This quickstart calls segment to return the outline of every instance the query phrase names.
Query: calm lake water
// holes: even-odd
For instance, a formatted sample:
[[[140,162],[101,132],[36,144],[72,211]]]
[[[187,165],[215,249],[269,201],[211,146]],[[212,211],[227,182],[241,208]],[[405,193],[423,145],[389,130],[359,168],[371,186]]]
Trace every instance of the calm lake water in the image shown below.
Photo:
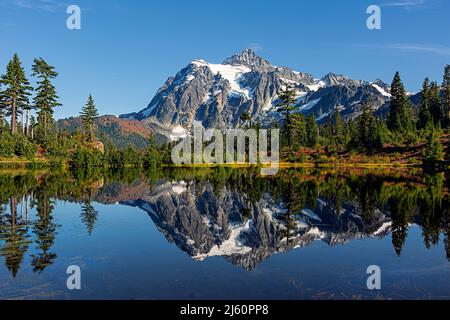
[[[450,227],[449,194],[450,174],[427,175],[418,170],[353,170],[319,171],[286,170],[271,178],[260,177],[254,170],[205,169],[201,170],[172,170],[161,173],[144,173],[132,171],[79,173],[18,171],[0,172],[0,299],[375,299],[450,299]],[[81,290],[68,291],[66,269],[74,264],[81,268]],[[371,291],[367,288],[367,268],[374,264],[381,268],[381,290]]]

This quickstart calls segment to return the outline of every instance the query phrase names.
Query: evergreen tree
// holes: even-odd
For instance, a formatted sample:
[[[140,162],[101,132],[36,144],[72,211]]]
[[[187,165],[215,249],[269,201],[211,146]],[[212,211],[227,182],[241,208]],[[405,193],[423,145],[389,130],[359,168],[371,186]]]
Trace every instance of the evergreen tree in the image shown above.
[[[51,81],[51,80],[56,78],[58,74],[53,66],[48,65],[44,59],[40,58],[38,59],[34,59],[34,63],[32,67],[33,72],[32,76],[38,78],[36,91],[37,93],[33,100],[33,105],[38,111],[38,131],[46,139],[49,128],[54,124],[53,116],[54,108],[62,105],[57,101],[59,97],[56,95],[56,90]],[[28,111],[27,113],[27,127],[28,125]]]
[[[6,111],[0,100],[0,134],[4,131],[7,125],[6,118]],[[2,85],[0,80],[0,95],[2,91]]]
[[[312,116],[308,117],[306,126],[307,130],[307,146],[310,148],[314,148],[317,146],[319,138],[319,130],[316,119],[314,115],[310,115]]]
[[[91,236],[95,226],[95,224],[98,218],[98,213],[93,206],[90,201],[86,201],[81,207],[82,208],[81,215],[81,220],[86,227],[89,236]]]
[[[130,144],[123,152],[123,158],[124,164],[125,166],[134,167],[139,167],[143,165],[143,163],[142,154],[138,151]]]
[[[430,113],[433,120],[433,125],[434,123],[435,127],[440,127],[443,121],[443,113],[442,109],[441,98],[440,89],[436,81],[431,84],[430,93]]]
[[[290,146],[291,146],[296,150],[297,150],[301,147],[306,145],[307,143],[307,130],[306,123],[304,115],[300,114],[292,114],[291,117],[291,128],[290,126],[289,131],[291,134],[291,142]]]
[[[156,168],[159,163],[160,163],[161,157],[155,142],[152,134],[149,139],[149,144],[145,152],[143,165],[147,168]]]
[[[30,113],[33,108],[32,109],[32,105],[28,104],[24,109],[22,115],[22,120],[23,132],[26,136],[30,136],[30,117]],[[24,114],[25,112],[25,122],[24,119]]]
[[[430,112],[431,96],[430,83],[428,78],[426,78],[423,83],[423,85],[421,93],[422,99],[420,108],[419,112],[418,127],[420,129],[424,129],[428,126],[432,119],[431,116]]]
[[[14,134],[18,132],[18,117],[29,104],[29,98],[31,87],[26,77],[24,69],[23,69],[19,58],[17,54],[14,54],[13,58],[8,64],[6,74],[1,76],[0,81],[6,88],[0,92],[0,109],[3,109],[7,111],[7,116],[11,116],[11,132]]]
[[[89,95],[89,96],[88,100],[86,104],[83,108],[81,113],[81,117],[83,124],[84,130],[85,140],[89,142],[94,142],[95,140],[96,133],[95,132],[95,121],[98,117],[99,115],[94,102],[92,95]]]
[[[0,108],[0,134],[4,129],[6,125],[5,115],[4,114],[3,109]]]
[[[397,72],[394,77],[391,87],[391,96],[390,107],[387,124],[389,129],[393,131],[403,132],[411,129],[411,124],[410,103],[405,91],[404,86],[401,80],[399,72]]]
[[[33,226],[33,232],[36,237],[35,239],[36,253],[32,255],[32,260],[31,265],[34,267],[32,272],[42,272],[53,263],[57,256],[51,250],[54,244],[57,232],[58,226],[54,221],[52,213],[54,209],[54,202],[47,192],[46,185],[45,185],[36,190],[36,197],[34,200],[34,205],[36,206],[37,220]]]
[[[437,161],[442,160],[444,155],[443,150],[443,146],[439,139],[439,135],[437,131],[438,130],[431,130],[431,131],[428,136],[427,141],[427,145],[425,150],[423,156],[424,161]]]
[[[105,154],[104,158],[109,166],[115,168],[122,167],[123,165],[123,154],[116,147],[113,142],[111,138],[108,139],[103,141],[106,141]]]
[[[36,120],[34,116],[31,116],[30,121],[29,129],[27,130],[29,130],[28,134],[31,139],[33,140],[34,138],[34,133],[37,123],[36,125]]]
[[[335,146],[338,148],[344,145],[345,143],[345,124],[341,118],[339,109],[336,106],[334,116],[332,122],[332,127],[331,125],[332,131],[332,136]]]
[[[450,125],[450,65],[446,65],[444,73],[444,77],[442,86],[443,92],[443,109],[446,120],[446,126],[449,127]]]
[[[291,85],[288,84],[285,89],[280,93],[279,98],[281,101],[279,105],[278,111],[282,113],[284,118],[284,131],[287,141],[288,146],[291,146],[292,140],[292,131],[291,133],[292,124],[291,113],[294,108],[293,103],[294,105],[295,99],[295,92]]]
[[[380,132],[380,125],[374,115],[372,109],[368,106],[363,107],[363,113],[358,117],[356,121],[358,130],[357,135],[354,139],[354,145],[356,145],[358,149],[362,149],[369,153],[372,153],[381,148],[382,144],[382,140]]]

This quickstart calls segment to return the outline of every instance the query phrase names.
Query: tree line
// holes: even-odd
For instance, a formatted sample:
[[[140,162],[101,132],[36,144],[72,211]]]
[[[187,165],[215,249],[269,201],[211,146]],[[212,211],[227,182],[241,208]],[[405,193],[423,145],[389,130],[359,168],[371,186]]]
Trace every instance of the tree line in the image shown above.
[[[366,101],[356,118],[345,121],[341,118],[340,111],[337,106],[324,123],[318,126],[314,114],[308,117],[296,111],[295,100],[295,91],[293,87],[288,85],[279,96],[278,110],[281,114],[283,119],[282,130],[282,143],[287,158],[293,157],[296,161],[294,154],[302,148],[317,148],[324,147],[328,153],[337,155],[341,153],[354,151],[372,154],[382,149],[385,144],[413,146],[421,141],[427,142],[427,147],[423,154],[424,160],[442,160],[444,156],[444,147],[441,142],[443,135],[443,130],[450,129],[450,65],[446,65],[444,72],[443,81],[440,86],[436,81],[431,82],[428,77],[424,80],[422,89],[420,93],[421,101],[418,107],[412,104],[401,79],[399,71],[395,74],[391,86],[391,97],[388,111],[386,115],[376,114],[373,101]]]
[[[75,176],[72,172],[56,171],[44,175],[29,171],[19,174],[0,174],[0,255],[14,278],[26,262],[31,264],[33,272],[42,273],[59,258],[54,246],[61,226],[54,219],[55,202],[60,200],[80,203],[80,219],[85,228],[87,235],[91,236],[95,231],[98,214],[92,202],[106,200],[105,204],[111,203],[114,198],[129,194],[130,186],[149,184],[144,190],[151,189],[163,181],[183,180],[195,185],[194,190],[207,190],[210,183],[214,194],[201,192],[196,196],[219,197],[224,189],[239,193],[240,214],[242,222],[248,221],[262,201],[268,196],[276,203],[280,203],[287,211],[279,216],[284,227],[275,232],[279,240],[286,238],[288,245],[299,234],[295,224],[304,208],[308,208],[320,215],[325,230],[346,232],[352,229],[371,237],[380,227],[380,212],[392,221],[391,239],[394,252],[400,257],[412,223],[419,226],[425,247],[441,246],[450,262],[450,204],[448,194],[450,183],[450,173],[414,175],[398,173],[392,177],[389,172],[370,173],[343,171],[311,171],[285,170],[271,180],[258,175],[256,169],[236,170],[227,168],[197,170],[168,170],[164,172],[120,171],[100,171],[84,176]],[[326,204],[326,210],[320,210],[318,199]],[[25,255],[35,246],[29,260]],[[358,207],[358,216],[349,207]]]
[[[65,163],[75,168],[90,166],[111,166],[115,167],[153,165],[159,164],[161,153],[151,137],[148,150],[137,150],[130,146],[124,150],[117,150],[112,143],[107,143],[107,148],[97,140],[96,124],[99,114],[92,95],[90,94],[80,113],[82,124],[81,128],[70,134],[65,130],[57,130],[54,115],[56,108],[61,107],[54,82],[58,75],[55,67],[49,64],[42,58],[37,58],[33,60],[31,77],[35,80],[36,86],[32,88],[18,55],[15,54],[6,66],[6,71],[0,78],[0,158],[12,159],[43,160],[48,160],[52,163]]]
[[[284,159],[293,162],[303,161],[305,156],[304,147],[314,151],[310,153],[315,161],[323,154],[337,158],[345,153],[358,152],[371,155],[383,149],[386,145],[397,146],[415,146],[422,142],[427,144],[422,156],[424,161],[444,160],[445,147],[442,143],[445,139],[444,131],[450,127],[450,64],[445,68],[442,85],[425,78],[420,95],[421,99],[419,107],[412,105],[398,71],[394,76],[391,86],[391,97],[387,114],[383,115],[377,114],[372,101],[365,102],[356,118],[347,120],[342,119],[338,106],[319,126],[314,114],[306,116],[296,110],[296,96],[294,88],[288,85],[279,95],[278,111],[282,117],[282,154]],[[108,165],[114,167],[156,165],[161,162],[171,163],[170,156],[170,143],[162,147],[157,147],[152,137],[146,150],[137,150],[131,146],[123,150],[116,149],[113,142],[105,136],[99,144],[96,129],[96,121],[99,116],[93,96],[89,95],[87,102],[80,112],[82,127],[73,133],[57,129],[54,117],[55,108],[61,107],[54,82],[58,74],[54,67],[40,57],[33,60],[31,77],[35,80],[36,86],[32,87],[20,60],[16,53],[6,66],[6,71],[0,78],[0,158],[49,159],[57,163],[68,163],[71,167],[100,166]],[[259,127],[248,113],[242,113],[240,122],[250,127]]]

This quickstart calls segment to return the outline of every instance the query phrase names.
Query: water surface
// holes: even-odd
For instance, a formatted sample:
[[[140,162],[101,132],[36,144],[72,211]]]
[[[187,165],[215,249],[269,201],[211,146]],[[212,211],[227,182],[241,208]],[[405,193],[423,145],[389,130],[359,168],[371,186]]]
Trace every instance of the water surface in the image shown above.
[[[81,173],[14,171],[0,173],[0,298],[5,299],[372,299],[450,299],[450,247],[449,176],[445,174],[428,175],[416,170],[353,170],[319,171],[284,170],[274,177],[261,178],[256,170],[205,169],[201,170],[169,170],[157,173],[143,173],[134,171]],[[69,291],[66,286],[66,268],[71,265],[79,265],[82,271],[82,290]],[[371,265],[379,265],[382,271],[382,290],[372,291],[367,289],[367,268]]]

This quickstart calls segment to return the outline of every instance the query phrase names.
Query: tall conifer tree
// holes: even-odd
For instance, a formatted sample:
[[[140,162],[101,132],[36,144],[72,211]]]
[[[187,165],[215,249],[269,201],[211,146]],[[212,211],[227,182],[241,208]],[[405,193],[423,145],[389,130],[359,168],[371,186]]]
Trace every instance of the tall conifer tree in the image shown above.
[[[4,111],[5,113],[4,107],[1,103],[1,100],[0,102],[0,133],[3,128],[5,120],[5,118]],[[0,79],[0,95],[2,91],[2,84]]]
[[[38,128],[41,134],[46,137],[49,129],[54,122],[53,116],[54,108],[62,105],[58,101],[58,97],[54,86],[50,80],[57,78],[58,74],[53,66],[50,66],[44,59],[40,58],[38,59],[34,59],[34,63],[32,67],[33,72],[32,76],[36,77],[40,80],[37,82],[38,86],[36,89],[37,93],[33,101],[34,108],[38,109]],[[28,122],[28,113],[27,115],[27,124]]]
[[[292,120],[291,113],[294,108],[293,104],[295,103],[295,92],[291,85],[288,84],[285,89],[281,92],[279,96],[280,102],[278,106],[279,107],[278,111],[282,113],[284,117],[284,126],[286,138],[287,138],[288,146],[291,146],[292,140]]]
[[[14,134],[18,132],[18,117],[29,104],[29,96],[32,89],[29,82],[26,77],[24,69],[23,70],[19,57],[15,53],[12,59],[7,66],[6,74],[2,75],[0,79],[0,83],[6,88],[0,92],[0,108],[6,110],[7,116],[11,116],[11,132]]]
[[[335,143],[336,147],[341,146],[345,143],[345,124],[341,118],[339,109],[336,106],[334,116],[332,122],[332,129],[333,139]]]
[[[389,129],[393,131],[406,131],[410,129],[412,124],[410,110],[410,104],[400,76],[399,72],[397,72],[394,77],[391,87],[391,91],[392,99],[391,97],[390,107],[387,124]]]
[[[317,146],[319,138],[319,130],[318,125],[316,119],[314,115],[312,115],[308,117],[307,122],[307,146],[310,148],[314,148]]]
[[[85,138],[88,142],[94,142],[95,140],[95,121],[98,117],[99,115],[94,102],[92,95],[89,95],[89,96],[88,100],[86,104],[83,108],[80,114],[83,123]]]
[[[440,89],[437,83],[438,82],[432,82],[430,90],[430,113],[433,120],[433,122],[436,127],[440,127],[443,121],[443,114],[441,100],[441,96]]]
[[[422,100],[419,112],[418,127],[420,129],[425,129],[430,123],[432,119],[431,120],[430,108],[431,96],[430,87],[430,83],[428,78],[427,77],[424,81],[421,93]]]
[[[443,109],[446,121],[445,121],[446,126],[449,127],[450,125],[450,65],[446,65],[444,73],[444,77],[442,86],[443,94]]]
[[[372,153],[382,147],[382,141],[380,131],[380,126],[375,117],[372,108],[368,105],[364,105],[362,114],[356,119],[357,128],[358,130],[357,135],[354,139],[358,148],[363,149],[368,153]]]
[[[427,138],[427,144],[426,148],[423,153],[423,159],[426,161],[438,161],[443,159],[444,155],[444,151],[443,146],[439,139],[439,134],[434,128],[429,134]]]

